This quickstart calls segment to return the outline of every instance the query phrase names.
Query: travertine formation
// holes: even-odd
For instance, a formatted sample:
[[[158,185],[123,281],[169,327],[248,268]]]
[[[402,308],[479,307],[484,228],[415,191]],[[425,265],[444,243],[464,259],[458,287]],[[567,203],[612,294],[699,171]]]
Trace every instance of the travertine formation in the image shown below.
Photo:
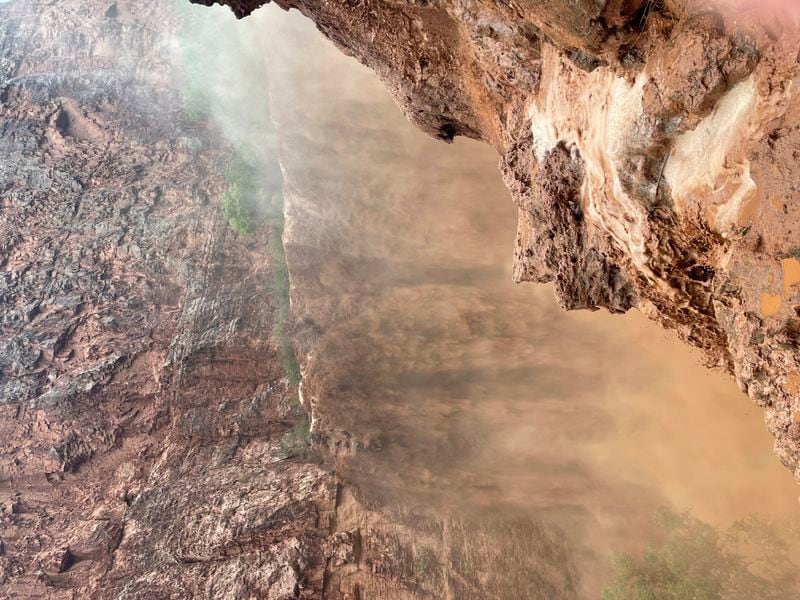
[[[557,297],[565,308],[623,311],[636,307],[706,353],[709,364],[729,371],[764,411],[781,461],[800,476],[800,427],[794,420],[800,389],[800,233],[797,229],[799,211],[793,174],[797,172],[800,113],[794,93],[800,37],[794,15],[780,2],[613,0],[604,2],[555,0],[515,3],[476,0],[437,2],[275,0],[283,9],[297,8],[342,49],[376,71],[408,117],[424,131],[448,141],[459,134],[485,140],[500,153],[500,168],[520,212],[514,269],[517,281],[554,282]],[[242,18],[263,4],[263,0],[224,1]]]

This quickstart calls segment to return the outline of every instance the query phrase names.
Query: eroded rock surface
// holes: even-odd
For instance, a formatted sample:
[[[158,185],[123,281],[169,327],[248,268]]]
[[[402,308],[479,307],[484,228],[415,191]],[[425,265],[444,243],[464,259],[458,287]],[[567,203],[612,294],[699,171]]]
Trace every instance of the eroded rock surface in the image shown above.
[[[327,538],[336,506],[337,482],[317,464],[285,459],[279,445],[297,417],[270,338],[272,310],[268,293],[271,271],[265,236],[240,239],[224,221],[218,207],[229,150],[206,125],[186,123],[169,67],[174,19],[168,3],[73,2],[46,5],[22,2],[0,5],[2,116],[0,131],[2,166],[0,400],[0,598],[166,598],[319,597],[328,553],[341,552],[346,542]]]
[[[460,134],[488,141],[500,154],[500,167],[520,213],[513,271],[518,281],[554,282],[557,297],[565,308],[606,309],[617,312],[635,307],[705,352],[710,365],[727,370],[762,408],[780,460],[800,477],[800,427],[795,423],[800,377],[798,342],[800,326],[800,237],[794,176],[797,172],[800,112],[795,95],[800,39],[794,16],[777,2],[662,2],[646,0],[506,2],[319,2],[315,0],[275,0],[283,9],[297,8],[342,49],[376,71],[408,117],[425,131],[447,141]],[[263,0],[224,0],[241,18],[264,4]]]
[[[0,598],[159,598],[163,597],[376,598],[576,597],[580,583],[559,538],[531,519],[485,524],[469,520],[380,513],[318,462],[287,457],[280,443],[297,418],[293,391],[281,373],[273,340],[268,239],[237,237],[222,220],[217,206],[230,150],[206,124],[185,122],[168,63],[174,18],[166,3],[67,1],[46,5],[18,0],[0,5],[2,194],[0,387]],[[640,309],[707,352],[710,362],[730,370],[764,409],[782,461],[796,469],[800,429],[792,420],[800,384],[798,357],[796,171],[797,113],[792,94],[798,41],[787,20],[729,7],[672,16],[657,2],[420,3],[280,1],[309,15],[335,43],[377,71],[410,119],[430,134],[447,140],[462,134],[492,143],[520,214],[514,271],[518,281],[552,281],[565,308]],[[359,437],[325,441],[344,453]],[[262,3],[229,2],[241,17]]]
[[[0,4],[2,197],[0,295],[3,306],[0,345],[0,598],[264,598],[397,599],[436,598],[569,598],[577,596],[577,577],[559,537],[528,518],[489,527],[453,516],[384,513],[368,506],[318,459],[287,453],[284,441],[298,419],[297,392],[283,375],[273,338],[272,259],[266,232],[242,238],[223,220],[218,201],[227,184],[225,168],[232,150],[208,122],[186,120],[171,68],[175,16],[168,2],[91,2],[77,0],[44,5],[21,1]]]

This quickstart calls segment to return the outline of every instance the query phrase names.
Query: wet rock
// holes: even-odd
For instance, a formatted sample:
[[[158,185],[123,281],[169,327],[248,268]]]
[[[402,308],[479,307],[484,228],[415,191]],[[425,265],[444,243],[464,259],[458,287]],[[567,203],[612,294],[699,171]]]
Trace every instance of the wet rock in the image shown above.
[[[377,72],[410,120],[431,135],[449,141],[458,134],[483,140],[498,150],[503,177],[520,212],[513,273],[518,281],[554,282],[557,298],[566,309],[605,309],[619,313],[635,307],[705,353],[709,365],[727,370],[761,407],[781,460],[800,477],[800,454],[788,435],[785,416],[800,403],[797,389],[775,384],[800,374],[800,360],[793,327],[784,325],[800,292],[794,265],[787,262],[800,245],[800,206],[794,181],[800,166],[800,105],[792,89],[799,71],[800,34],[792,15],[778,3],[693,2],[677,14],[661,2],[548,1],[519,6],[492,0],[450,0],[432,5],[408,1],[355,4],[345,1],[275,0],[283,9],[298,8],[335,44]],[[227,4],[241,18],[266,3],[262,0],[192,0],[200,4]],[[754,325],[748,314],[758,314],[764,321]]]
[[[43,5],[24,2],[0,3],[4,119],[0,127],[5,206],[0,229],[0,298],[4,309],[0,327],[0,528],[0,587],[13,597],[74,596],[84,598],[321,598],[365,597],[379,591],[391,598],[439,598],[441,580],[413,593],[406,560],[418,535],[415,524],[371,511],[353,497],[341,505],[347,489],[325,465],[298,458],[286,459],[280,443],[298,420],[297,391],[287,385],[272,337],[274,308],[270,303],[271,263],[269,232],[260,231],[247,238],[234,234],[219,213],[217,201],[227,185],[224,167],[233,150],[209,128],[185,121],[169,60],[176,23],[171,3],[71,1]],[[446,555],[441,522],[430,522],[425,535]],[[467,567],[450,560],[440,571],[460,578]],[[436,125],[447,136],[466,131],[441,119]],[[425,81],[427,68],[422,60],[413,69]],[[479,594],[479,581],[467,584],[468,594]],[[507,59],[509,70],[524,59]]]

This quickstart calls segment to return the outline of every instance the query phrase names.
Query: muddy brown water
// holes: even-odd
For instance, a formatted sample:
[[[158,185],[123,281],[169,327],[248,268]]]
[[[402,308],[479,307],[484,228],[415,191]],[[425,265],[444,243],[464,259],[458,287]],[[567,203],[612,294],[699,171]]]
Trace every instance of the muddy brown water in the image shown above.
[[[791,475],[775,458],[759,412],[726,375],[704,369],[699,356],[635,311],[623,316],[560,310],[548,286],[512,284],[510,269],[517,214],[496,168],[497,157],[487,146],[462,139],[449,146],[426,137],[405,120],[375,75],[334,48],[298,17],[269,9],[239,24],[236,35],[265,60],[250,59],[239,77],[259,77],[269,64],[272,120],[277,131],[285,180],[286,244],[292,276],[294,314],[299,322],[307,388],[320,417],[314,428],[333,439],[357,441],[359,450],[340,443],[339,471],[377,505],[453,515],[527,515],[565,532],[584,579],[584,593],[594,596],[609,570],[608,557],[615,550],[641,551],[652,533],[651,519],[658,505],[690,510],[699,518],[721,526],[752,512],[768,517],[797,516],[799,492]],[[235,26],[216,12],[222,27]],[[249,110],[261,100],[243,99]]]

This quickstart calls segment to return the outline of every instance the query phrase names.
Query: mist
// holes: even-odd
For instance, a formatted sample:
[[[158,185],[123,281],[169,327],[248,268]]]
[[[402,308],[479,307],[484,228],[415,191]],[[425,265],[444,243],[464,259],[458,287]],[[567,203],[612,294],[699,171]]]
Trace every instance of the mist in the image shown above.
[[[292,598],[560,600],[595,598],[630,600],[658,584],[660,596],[790,599],[798,597],[797,490],[791,474],[776,462],[761,414],[725,375],[704,369],[699,356],[638,314],[565,313],[548,285],[512,284],[512,252],[518,216],[487,146],[460,138],[450,145],[428,138],[410,125],[375,74],[335,48],[301,16],[268,6],[239,22],[226,9],[194,6],[185,0],[65,0],[47,3],[0,0],[0,145],[2,149],[0,403],[0,592],[16,597],[145,598]],[[783,298],[794,278],[784,259]],[[513,176],[524,183],[524,162]]]
[[[699,357],[639,314],[565,313],[558,307],[548,286],[513,285],[510,270],[516,212],[495,168],[497,158],[488,147],[464,139],[448,146],[425,137],[406,121],[374,74],[340,53],[300,17],[269,6],[239,23],[225,10],[180,6],[185,26],[173,48],[194,118],[209,121],[260,174],[263,185],[281,195],[286,224],[283,239],[291,275],[293,333],[303,373],[303,393],[315,416],[313,434],[340,475],[370,504],[398,518],[459,518],[478,525],[488,535],[512,535],[497,525],[520,519],[544,529],[564,547],[569,564],[555,567],[579,572],[581,597],[595,597],[609,576],[611,552],[640,552],[659,535],[651,520],[658,506],[691,511],[699,518],[722,528],[752,512],[771,519],[796,517],[797,491],[792,475],[776,462],[759,412],[726,375],[705,370]]]

